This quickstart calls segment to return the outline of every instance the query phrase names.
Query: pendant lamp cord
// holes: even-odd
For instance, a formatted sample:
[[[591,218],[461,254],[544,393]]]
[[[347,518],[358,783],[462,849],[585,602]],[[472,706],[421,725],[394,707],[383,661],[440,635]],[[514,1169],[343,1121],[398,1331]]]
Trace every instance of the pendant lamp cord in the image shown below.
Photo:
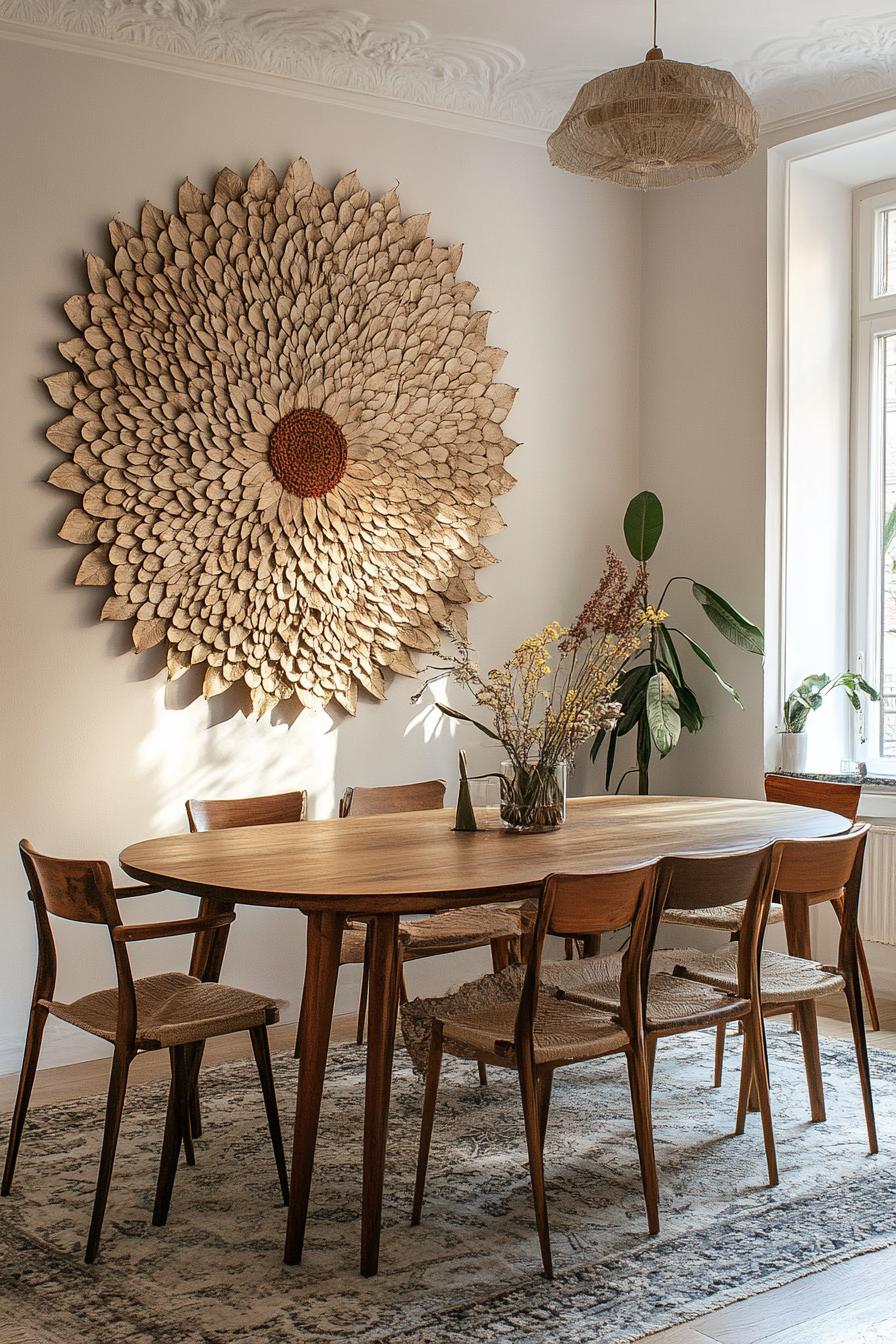
[[[654,0],[653,9],[653,47],[656,48],[657,44],[657,14],[658,0]]]

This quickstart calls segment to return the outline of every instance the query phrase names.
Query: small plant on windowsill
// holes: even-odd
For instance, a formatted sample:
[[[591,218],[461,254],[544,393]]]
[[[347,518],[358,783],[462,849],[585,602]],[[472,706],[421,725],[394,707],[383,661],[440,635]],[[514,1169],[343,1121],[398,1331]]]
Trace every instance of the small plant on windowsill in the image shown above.
[[[809,714],[820,707],[825,696],[838,687],[842,687],[852,708],[857,712],[861,711],[860,694],[864,694],[872,701],[879,701],[879,692],[858,673],[846,672],[833,679],[826,674],[813,674],[806,677],[785,699],[783,708],[782,749],[782,770],[797,774],[805,769],[807,744],[806,728]]]

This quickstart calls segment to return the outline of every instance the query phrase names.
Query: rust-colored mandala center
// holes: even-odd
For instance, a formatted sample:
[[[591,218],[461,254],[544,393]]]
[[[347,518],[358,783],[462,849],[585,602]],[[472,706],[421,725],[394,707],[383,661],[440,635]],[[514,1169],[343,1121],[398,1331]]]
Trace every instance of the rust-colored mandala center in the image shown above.
[[[338,424],[326,413],[318,409],[302,408],[291,411],[275,427],[269,437],[269,458],[271,469],[288,492],[305,497],[320,497],[333,489],[345,473],[348,457],[347,442]]]

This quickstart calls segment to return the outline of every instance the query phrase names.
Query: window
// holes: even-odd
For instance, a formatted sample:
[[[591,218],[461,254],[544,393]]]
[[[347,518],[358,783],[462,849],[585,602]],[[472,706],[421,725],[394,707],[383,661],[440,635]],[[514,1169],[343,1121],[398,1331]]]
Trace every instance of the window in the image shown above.
[[[860,748],[871,772],[896,774],[896,182],[864,189],[856,194],[855,227],[853,410],[853,503],[852,662],[882,693],[880,705],[869,704],[855,726],[865,745]]]

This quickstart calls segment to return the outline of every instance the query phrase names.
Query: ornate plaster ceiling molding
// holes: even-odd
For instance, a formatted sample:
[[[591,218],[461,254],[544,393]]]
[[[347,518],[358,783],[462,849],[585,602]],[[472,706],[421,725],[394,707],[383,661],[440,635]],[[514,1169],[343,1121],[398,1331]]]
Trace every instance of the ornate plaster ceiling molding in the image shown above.
[[[277,77],[291,82],[297,92],[338,99],[388,102],[391,109],[426,120],[479,122],[479,129],[537,142],[560,121],[581,83],[602,72],[593,66],[549,70],[536,68],[516,47],[470,37],[436,34],[414,21],[383,22],[357,10],[317,8],[307,10],[259,7],[259,0],[0,0],[0,23],[22,35],[38,33],[82,46],[129,52],[132,59],[189,64],[196,61],[247,78]],[[739,63],[727,59],[718,63],[734,70],[758,106],[765,129],[795,117],[896,95],[896,14],[892,11],[867,18],[825,18],[810,32],[770,42]]]
[[[782,39],[762,45],[748,61],[735,65],[734,71],[760,109],[764,125],[770,125],[799,116],[896,95],[896,11],[865,18],[828,18],[818,23],[812,33]]]
[[[513,47],[472,38],[436,35],[417,22],[382,23],[359,11],[327,9],[294,10],[251,8],[237,0],[43,0],[0,0],[0,18],[79,39],[122,44],[171,57],[197,59],[232,69],[277,76],[346,93],[373,96],[445,112],[540,131],[548,128],[588,72],[584,70],[540,75],[529,70],[523,54]]]

